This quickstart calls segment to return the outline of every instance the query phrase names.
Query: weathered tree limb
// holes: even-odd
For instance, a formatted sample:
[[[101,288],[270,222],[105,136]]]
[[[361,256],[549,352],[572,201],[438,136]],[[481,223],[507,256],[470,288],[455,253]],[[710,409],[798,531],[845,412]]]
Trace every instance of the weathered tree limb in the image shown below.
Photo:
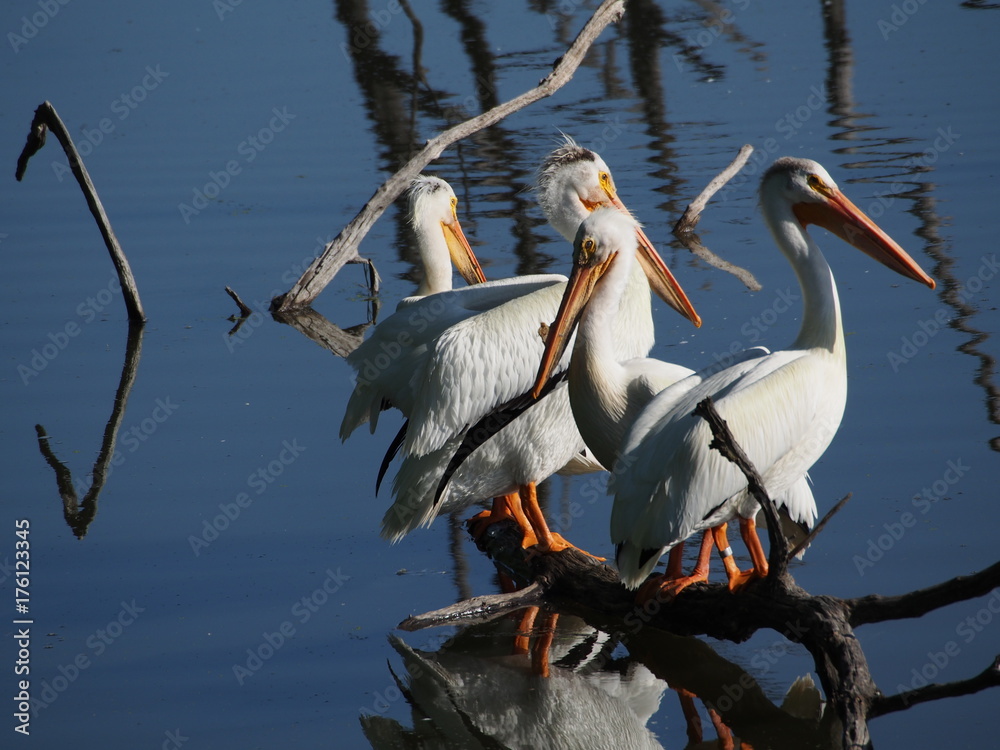
[[[673,233],[678,236],[693,232],[700,219],[702,212],[711,198],[720,189],[741,170],[754,150],[752,145],[746,143],[740,150],[736,158],[706,186],[703,190],[688,206],[673,228]]]
[[[846,504],[853,495],[849,492],[832,508],[823,517],[815,526],[788,554],[787,560],[789,561],[810,545],[827,524]]]
[[[253,311],[250,307],[246,305],[236,292],[231,287],[227,286],[225,288],[226,293],[230,296],[237,305],[240,312],[240,318],[246,318],[252,315]]]
[[[619,19],[624,11],[624,0],[604,0],[567,51],[556,63],[552,72],[541,81],[538,86],[505,103],[445,131],[427,142],[426,146],[379,188],[359,213],[324,250],[288,292],[272,299],[271,310],[284,312],[309,305],[346,262],[359,260],[357,248],[373,224],[421,170],[452,144],[498,122],[505,117],[540,99],[551,95],[571,79],[590,47],[606,26]]]
[[[538,583],[544,600],[558,611],[580,616],[593,626],[614,633],[628,632],[635,636],[649,627],[681,635],[702,635],[742,643],[760,629],[773,629],[811,652],[827,699],[844,727],[845,746],[862,748],[868,743],[867,708],[877,692],[859,642],[850,629],[847,609],[839,599],[812,596],[794,584],[789,575],[752,582],[733,594],[722,584],[701,583],[690,586],[673,602],[654,598],[637,605],[634,593],[625,589],[615,571],[572,549],[555,554],[529,556],[520,546],[521,535],[513,522],[494,525],[479,541],[497,564],[519,584]],[[489,597],[479,597],[475,608],[464,614],[459,604],[449,610],[449,624],[461,624],[466,616],[473,617],[489,604]]]
[[[694,412],[708,420],[714,435],[711,445],[735,462],[747,477],[750,490],[768,514],[771,573],[763,581],[753,581],[734,593],[721,584],[698,583],[689,587],[672,602],[653,597],[640,605],[621,583],[615,571],[572,549],[555,554],[532,555],[521,548],[521,534],[513,522],[496,523],[478,540],[500,569],[519,584],[538,586],[533,602],[540,598],[560,612],[574,614],[617,636],[638,636],[647,626],[681,635],[704,635],[740,643],[761,629],[772,629],[809,650],[828,702],[840,722],[844,748],[870,747],[869,717],[924,700],[976,691],[1000,684],[995,667],[968,681],[946,686],[933,686],[885,700],[877,689],[853,625],[898,617],[915,617],[938,606],[985,594],[1000,583],[1000,562],[973,576],[960,578],[900,597],[867,597],[845,600],[829,596],[813,596],[796,585],[787,571],[788,550],[774,508],[757,473],[707,398]],[[440,623],[459,624],[508,603],[509,595],[453,605],[442,612],[406,620],[408,630]]]
[[[513,521],[493,525],[479,542],[501,570],[521,585],[538,584],[537,596],[531,595],[532,603],[539,599],[560,612],[579,616],[593,626],[624,638],[628,647],[659,637],[650,631],[665,631],[679,635],[702,635],[742,643],[760,629],[771,629],[804,646],[812,656],[827,699],[844,728],[844,747],[866,747],[869,741],[867,719],[927,700],[970,693],[1000,684],[1000,676],[991,669],[970,680],[943,686],[935,686],[889,698],[882,697],[870,675],[861,645],[852,628],[852,607],[859,601],[811,595],[786,577],[777,582],[757,581],[732,594],[724,584],[702,583],[690,586],[673,603],[654,599],[637,605],[634,594],[624,588],[614,569],[571,549],[555,554],[533,556],[521,548],[521,534]],[[481,597],[446,608],[446,621],[437,613],[407,619],[406,630],[442,624],[459,625],[482,621],[492,608],[507,605],[509,595]],[[985,570],[978,585],[965,587],[963,598],[984,594]],[[948,588],[951,581],[928,589]],[[913,592],[919,600],[924,592]]]
[[[776,506],[768,494],[761,477],[731,433],[728,426],[715,409],[711,398],[705,398],[697,406],[692,414],[704,418],[712,431],[713,439],[709,446],[717,450],[728,460],[735,464],[748,480],[748,491],[759,503],[766,517],[769,540],[769,567],[768,578],[778,579],[786,575],[789,557],[788,542],[784,535]]]
[[[79,183],[91,212],[103,237],[116,269],[130,321],[142,322],[146,320],[135,280],[125,255],[115,234],[92,181],[66,127],[50,102],[45,101],[36,109],[25,146],[18,159],[16,177],[18,181],[22,180],[29,160],[45,143],[47,130],[51,130],[59,141],[68,157],[71,170]]]
[[[508,612],[541,602],[541,588],[539,584],[533,583],[517,591],[502,594],[474,597],[435,611],[409,617],[398,625],[401,630],[414,631],[426,628],[453,624],[458,620],[464,625],[488,621]]]
[[[957,602],[988,594],[1000,585],[1000,561],[975,574],[953,578],[936,585],[898,596],[871,595],[845,601],[851,612],[850,621],[853,626],[898,619],[904,619],[920,617],[931,611]]]
[[[689,204],[684,213],[676,223],[672,231],[679,241],[690,251],[710,265],[735,276],[751,291],[758,291],[763,287],[750,271],[724,260],[704,246],[699,237],[694,231],[703,210],[712,196],[736,174],[743,167],[753,150],[752,146],[744,145],[733,162],[710,182],[702,192]]]
[[[969,679],[940,684],[934,683],[892,696],[879,696],[873,701],[869,714],[869,719],[909,708],[920,703],[947,698],[973,694],[987,688],[1000,686],[1000,656],[997,656],[991,665],[977,675]]]

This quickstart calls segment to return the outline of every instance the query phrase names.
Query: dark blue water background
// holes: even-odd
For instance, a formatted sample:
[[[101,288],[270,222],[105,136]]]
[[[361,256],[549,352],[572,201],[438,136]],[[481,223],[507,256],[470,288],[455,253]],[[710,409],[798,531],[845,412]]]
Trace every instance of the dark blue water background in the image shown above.
[[[85,739],[105,747],[367,747],[358,716],[373,713],[411,727],[412,718],[387,666],[402,667],[386,638],[403,617],[496,589],[491,566],[447,517],[391,547],[376,534],[388,498],[372,496],[376,468],[398,420],[389,416],[375,438],[361,430],[344,446],[335,435],[352,381],[348,365],[292,329],[259,314],[231,337],[229,284],[258,310],[290,284],[413,148],[445,127],[535,85],[583,23],[593,3],[411,3],[412,18],[395,2],[44,3],[16,1],[0,12],[2,43],[0,282],[2,517],[3,634],[12,632],[15,519],[31,520],[32,693],[46,702],[31,722],[31,746],[65,747]],[[636,2],[625,22],[606,31],[569,86],[448,152],[430,169],[451,181],[460,197],[461,218],[489,277],[566,269],[568,246],[546,227],[527,187],[561,129],[600,152],[611,165],[622,194],[687,288],[706,325],[696,331],[659,305],[656,356],[698,367],[735,345],[783,346],[794,337],[799,312],[778,302],[795,281],[758,217],[752,167],[710,205],[699,228],[710,249],[755,273],[765,288],[757,293],[670,242],[669,229],[687,203],[747,142],[764,162],[784,154],[812,157],[939,281],[935,292],[902,279],[824,233],[817,234],[839,281],[849,348],[849,402],[837,439],[811,473],[822,513],[849,491],[854,497],[793,572],[813,594],[901,593],[996,562],[998,422],[995,206],[998,169],[995,9],[951,1],[824,3]],[[35,433],[39,424],[84,497],[119,386],[128,326],[107,253],[53,139],[17,184],[12,175],[35,106],[51,99],[74,135],[134,270],[149,320],[116,443],[119,457],[76,539]],[[887,694],[910,685],[922,670],[941,682],[969,677],[986,667],[1000,647],[1000,599],[966,601],[917,620],[859,628],[875,680]],[[921,706],[871,722],[879,747],[981,747],[995,736],[996,692]],[[777,703],[794,678],[813,670],[810,655],[771,631],[742,644],[714,644],[721,655],[746,669]],[[413,251],[399,212],[391,208],[363,242],[382,274],[384,310],[412,291]],[[544,487],[551,514],[582,508],[566,533],[587,550],[607,552],[608,503],[581,500],[587,477]],[[346,268],[317,300],[316,309],[344,329],[367,321],[362,271]],[[684,744],[684,722],[675,695],[667,689],[647,726],[665,747]],[[15,694],[15,648],[0,651],[3,695]],[[435,651],[446,630],[405,636],[412,646]],[[216,538],[205,527],[228,509],[231,518]],[[12,700],[0,731],[13,736]]]

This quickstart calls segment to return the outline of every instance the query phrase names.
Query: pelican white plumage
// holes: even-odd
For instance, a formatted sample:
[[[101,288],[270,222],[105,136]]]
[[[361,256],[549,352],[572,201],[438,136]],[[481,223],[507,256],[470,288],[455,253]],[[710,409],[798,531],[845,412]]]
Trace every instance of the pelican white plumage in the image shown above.
[[[565,544],[550,534],[535,499],[535,484],[565,466],[584,446],[572,420],[566,394],[554,393],[532,419],[501,432],[481,454],[491,460],[470,463],[465,474],[475,480],[463,485],[463,476],[454,477],[440,502],[435,503],[434,490],[450,456],[449,445],[484,414],[530,387],[543,346],[538,327],[554,317],[566,280],[562,275],[546,275],[491,282],[422,299],[376,327],[376,334],[347,358],[361,376],[349,403],[341,429],[342,439],[365,420],[375,424],[379,412],[388,402],[410,417],[402,447],[405,459],[394,486],[396,501],[383,518],[383,534],[395,540],[417,526],[428,524],[441,510],[454,510],[489,497],[504,498],[494,506],[495,515],[516,517],[524,530],[526,546],[538,539],[544,549],[559,549]],[[628,213],[618,196],[609,169],[598,155],[568,140],[545,160],[539,179],[539,202],[553,226],[563,237],[572,238],[581,220],[597,206],[613,206]],[[633,274],[616,323],[619,356],[624,359],[648,352],[654,342],[649,287],[690,320],[701,323],[686,296],[640,229],[635,229],[640,243],[642,269]],[[525,500],[522,514],[519,492]]]
[[[422,297],[452,290],[452,263],[469,285],[487,281],[456,216],[458,199],[450,185],[443,178],[427,175],[420,175],[411,182],[408,191],[408,217],[414,232],[423,272],[423,276],[415,294],[400,301],[396,310],[406,307]]]
[[[557,362],[561,360],[575,331],[575,341],[568,370],[568,390],[574,418],[584,441],[603,465],[614,466],[628,430],[655,396],[668,387],[683,382],[671,392],[678,396],[721,369],[718,365],[696,373],[684,366],[645,357],[617,361],[612,324],[635,262],[635,220],[617,211],[597,209],[580,226],[574,244],[573,267],[556,319],[551,323],[534,390],[536,398],[547,382]],[[809,524],[815,519],[815,504],[804,476],[790,496],[777,499],[794,522]],[[707,577],[712,537],[706,533],[693,576],[682,580],[684,584]],[[676,580],[681,580],[681,543],[673,548],[667,574]],[[759,346],[734,357],[727,364],[752,360],[769,353]]]
[[[759,197],[766,225],[793,268],[802,289],[804,308],[800,332],[791,347],[728,367],[688,389],[683,381],[657,395],[640,415],[626,437],[609,486],[615,497],[611,522],[612,541],[617,545],[617,562],[625,585],[635,588],[648,576],[661,554],[694,532],[715,526],[731,518],[752,519],[757,509],[741,473],[708,445],[712,438],[706,422],[690,415],[696,405],[708,395],[759,472],[773,497],[795,485],[826,449],[840,425],[846,399],[847,374],[844,337],[839,299],[830,266],[806,230],[808,224],[820,225],[898,273],[933,288],[935,283],[914,260],[845,196],[822,166],[811,160],[785,157],[777,160],[763,176]],[[755,565],[749,576],[766,572],[766,560],[752,524],[740,524]],[[732,587],[734,565],[727,564]],[[736,585],[748,579],[746,573],[736,579]],[[673,388],[686,391],[678,398]]]

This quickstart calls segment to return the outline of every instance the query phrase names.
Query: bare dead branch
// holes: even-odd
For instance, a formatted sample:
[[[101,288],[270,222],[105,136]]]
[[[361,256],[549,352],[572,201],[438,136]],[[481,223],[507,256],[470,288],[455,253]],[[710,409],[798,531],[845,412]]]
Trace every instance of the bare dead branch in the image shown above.
[[[782,528],[777,509],[769,495],[758,472],[737,442],[725,422],[714,408],[711,398],[706,398],[698,404],[693,414],[704,418],[712,431],[713,437],[710,447],[716,449],[728,460],[735,464],[747,479],[749,492],[760,504],[767,520],[767,528],[769,539],[769,567],[768,578],[778,579],[786,575],[789,557],[787,540],[781,530]]]
[[[457,623],[468,624],[490,620],[504,613],[541,602],[541,588],[539,584],[533,583],[522,589],[509,593],[476,597],[427,613],[409,617],[398,625],[401,630],[412,631],[444,625],[453,625]]]
[[[445,131],[427,142],[426,146],[401,169],[384,182],[358,214],[324,250],[305,272],[288,293],[272,299],[271,311],[287,311],[308,306],[346,263],[361,260],[357,248],[374,223],[424,167],[439,156],[450,145],[498,122],[509,115],[540,99],[551,95],[570,80],[592,44],[608,24],[618,20],[624,12],[624,0],[604,0],[567,51],[556,63],[552,72],[541,81],[538,86],[505,103]]]
[[[1000,561],[973,575],[955,577],[939,584],[898,596],[871,595],[844,602],[851,610],[850,623],[855,626],[890,620],[921,617],[928,612],[954,603],[985,595],[1000,585]]]
[[[753,150],[751,145],[744,145],[733,162],[714,178],[698,196],[689,204],[684,213],[676,223],[672,231],[675,236],[687,249],[710,265],[735,276],[751,291],[758,291],[763,287],[750,271],[727,261],[715,254],[704,245],[694,230],[708,201],[723,186],[743,167]]]
[[[736,158],[706,186],[704,190],[691,202],[681,217],[674,226],[673,233],[678,236],[693,232],[706,205],[716,192],[720,189],[737,173],[741,170],[754,150],[750,144],[742,146]]]
[[[236,292],[231,287],[227,286],[225,288],[226,293],[232,298],[237,305],[240,311],[240,318],[248,318],[253,312],[251,308],[245,304]]]
[[[944,683],[934,683],[892,696],[878,696],[873,702],[869,715],[872,718],[909,708],[920,703],[952,697],[957,697],[976,693],[988,688],[1000,686],[1000,656],[997,656],[991,665],[977,675],[969,679]]]
[[[91,212],[97,223],[116,269],[130,321],[145,322],[145,317],[135,280],[125,255],[115,234],[92,181],[66,127],[51,103],[45,100],[35,111],[25,146],[18,160],[16,178],[20,182],[26,170],[28,161],[44,144],[46,131],[51,130],[59,141],[68,158],[71,170],[79,183]]]
[[[809,546],[826,525],[833,517],[837,513],[845,506],[852,496],[852,493],[848,493],[829,511],[824,516],[815,526],[788,554],[789,561]]]

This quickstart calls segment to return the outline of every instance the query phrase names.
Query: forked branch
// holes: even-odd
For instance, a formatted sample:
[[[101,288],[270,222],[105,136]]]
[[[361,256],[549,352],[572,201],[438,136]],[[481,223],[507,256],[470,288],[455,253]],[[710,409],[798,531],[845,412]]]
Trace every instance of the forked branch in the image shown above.
[[[605,0],[595,12],[566,53],[558,59],[552,72],[534,88],[509,101],[449,129],[427,142],[426,146],[403,167],[382,184],[358,214],[323,251],[288,292],[272,299],[271,311],[285,312],[308,306],[347,262],[359,262],[358,247],[375,222],[425,166],[438,157],[450,145],[498,122],[509,115],[540,99],[551,95],[570,80],[593,43],[606,27],[620,18],[624,11],[624,0]]]

